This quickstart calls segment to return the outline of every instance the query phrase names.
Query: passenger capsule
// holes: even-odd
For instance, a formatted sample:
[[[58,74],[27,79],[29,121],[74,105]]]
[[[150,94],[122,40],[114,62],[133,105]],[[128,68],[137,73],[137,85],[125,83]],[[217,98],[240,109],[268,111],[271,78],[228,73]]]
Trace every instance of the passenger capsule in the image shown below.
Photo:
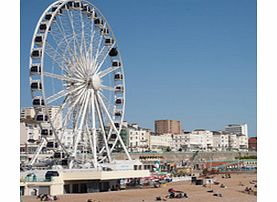
[[[34,40],[36,45],[40,45],[41,47],[43,40],[43,35],[37,35]]]
[[[41,135],[44,136],[52,136],[53,133],[51,129],[42,129],[41,131]]]
[[[120,126],[121,125],[117,122],[114,123],[114,124],[116,128],[119,128]]]
[[[98,18],[94,20],[94,24],[97,26],[102,27],[104,26],[104,21],[100,18]]]
[[[124,87],[122,85],[119,85],[115,86],[115,92],[124,92]]]
[[[111,136],[112,139],[116,139],[117,135],[114,133],[112,133]]]
[[[117,80],[123,80],[123,74],[119,73],[117,73],[114,75],[114,79]]]
[[[114,115],[118,117],[121,117],[122,115],[122,111],[115,111]]]
[[[123,99],[122,98],[118,98],[115,100],[115,104],[119,105],[122,104],[123,104]]]
[[[73,2],[69,2],[66,4],[66,8],[69,9],[73,7]]]
[[[40,107],[45,105],[44,101],[42,97],[35,97],[32,102],[33,106],[36,107]]]
[[[53,157],[56,158],[65,158],[65,153],[63,152],[55,152]]]
[[[106,46],[110,46],[113,45],[114,41],[113,39],[109,37],[110,38],[106,38],[105,40],[105,44]]]
[[[79,2],[74,2],[73,5],[74,10],[75,9],[79,9],[81,7],[81,3]]]
[[[91,7],[89,5],[85,4],[84,4],[82,8],[82,11],[88,13],[92,12],[91,11]]]
[[[58,6],[53,6],[52,8],[52,12],[55,12],[57,10]]]
[[[96,20],[98,16],[95,10],[90,9],[88,12],[88,14],[87,14],[89,18],[95,19]]]
[[[109,34],[109,29],[107,28],[102,28],[101,30],[101,34],[105,36]]]
[[[41,68],[40,64],[33,64],[30,69],[31,74],[41,74]]]
[[[52,142],[47,142],[47,143],[46,147],[49,148],[58,148],[58,143],[55,143],[51,141]]]
[[[42,90],[42,85],[40,81],[32,81],[31,85],[31,89],[34,90]]]
[[[120,67],[121,65],[121,64],[118,60],[114,60],[112,63],[112,66],[115,67]]]
[[[48,120],[48,116],[44,114],[38,114],[36,117],[36,121],[41,122],[47,122]]]
[[[46,31],[48,26],[47,27],[47,22],[42,22],[39,27],[40,32],[44,33]],[[50,26],[49,30],[50,32],[51,28]]]
[[[113,57],[118,55],[118,52],[116,48],[112,48],[109,53],[109,56]]]
[[[42,53],[41,49],[34,49],[31,54],[31,57],[34,58],[40,58]]]

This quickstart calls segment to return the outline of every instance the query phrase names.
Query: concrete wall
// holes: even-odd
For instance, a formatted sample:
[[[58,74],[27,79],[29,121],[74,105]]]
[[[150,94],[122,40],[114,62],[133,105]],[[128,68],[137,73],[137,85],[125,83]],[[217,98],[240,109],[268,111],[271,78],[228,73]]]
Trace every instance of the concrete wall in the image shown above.
[[[257,156],[257,152],[256,151],[246,152],[232,152],[223,151],[219,152],[199,152],[195,160],[200,159],[208,161],[212,160],[215,161],[233,160],[237,157],[242,156]],[[176,162],[189,159],[193,156],[193,152],[166,152],[164,153],[140,153],[130,154],[133,160],[134,159],[138,159],[140,155],[141,157],[142,155],[146,156],[149,155],[153,156],[157,155],[158,156],[163,156],[164,160],[170,162]],[[123,153],[118,153],[114,154],[116,159],[125,159],[126,155]]]

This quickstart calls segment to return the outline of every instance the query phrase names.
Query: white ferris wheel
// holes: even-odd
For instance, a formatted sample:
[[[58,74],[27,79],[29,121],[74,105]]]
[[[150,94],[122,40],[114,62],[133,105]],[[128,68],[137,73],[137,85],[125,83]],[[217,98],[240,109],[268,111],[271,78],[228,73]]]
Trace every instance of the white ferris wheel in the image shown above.
[[[35,119],[40,125],[42,141],[30,163],[34,164],[43,149],[55,151],[61,159],[66,160],[68,168],[74,168],[84,162],[84,152],[86,155],[85,162],[96,168],[102,163],[109,163],[113,161],[112,153],[117,146],[124,150],[129,160],[131,159],[120,135],[125,111],[125,85],[123,65],[116,39],[108,22],[96,7],[86,0],[59,0],[50,5],[41,16],[34,31],[30,53],[30,82],[32,101],[36,114]],[[72,140],[67,144],[65,137]]]

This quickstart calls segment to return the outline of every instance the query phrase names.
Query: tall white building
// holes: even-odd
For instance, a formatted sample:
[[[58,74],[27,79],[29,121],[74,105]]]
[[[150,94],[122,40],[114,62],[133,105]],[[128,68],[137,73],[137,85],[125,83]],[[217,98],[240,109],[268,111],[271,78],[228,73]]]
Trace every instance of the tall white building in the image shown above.
[[[127,125],[128,141],[128,145],[129,151],[134,152],[142,152],[146,151],[150,149],[150,130],[148,129],[141,128],[136,124],[130,124],[132,125]]]
[[[225,130],[228,134],[229,132],[229,145],[230,149],[248,150],[248,128],[247,124],[230,124],[225,126]]]
[[[222,151],[226,150],[229,146],[229,138],[228,134],[222,131],[213,131],[213,149],[217,151]]]
[[[189,134],[190,138],[190,148],[193,150],[197,149],[206,150],[211,150],[213,146],[213,133],[210,131],[202,129],[197,129],[195,130],[194,130]]]
[[[248,150],[248,137],[246,135],[240,134],[238,135],[237,136],[238,140],[239,150],[243,151]]]
[[[230,124],[225,126],[225,130],[227,133],[242,134],[247,136],[248,138],[248,129],[247,124]]]

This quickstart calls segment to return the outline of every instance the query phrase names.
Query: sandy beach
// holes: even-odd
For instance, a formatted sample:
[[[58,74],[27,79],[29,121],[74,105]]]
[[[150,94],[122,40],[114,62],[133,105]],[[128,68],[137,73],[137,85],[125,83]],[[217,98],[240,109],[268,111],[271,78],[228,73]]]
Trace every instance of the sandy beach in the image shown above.
[[[222,188],[218,185],[210,185],[207,187],[192,185],[190,181],[182,181],[170,183],[160,188],[137,189],[107,192],[96,193],[82,194],[70,194],[59,196],[58,202],[87,202],[88,199],[91,199],[96,202],[143,202],[141,201],[148,202],[156,201],[156,197],[159,196],[164,197],[167,193],[168,188],[175,188],[173,189],[183,191],[188,194],[188,198],[184,199],[168,199],[165,201],[175,202],[180,201],[203,202],[238,202],[236,201],[245,202],[253,202],[257,201],[257,197],[252,194],[243,193],[245,187],[251,187],[253,190],[254,184],[250,184],[250,181],[257,179],[257,175],[253,173],[251,174],[232,174],[230,179],[226,179],[221,177],[221,175],[215,175],[215,177],[219,182],[224,184],[227,188]],[[31,196],[24,196],[22,199],[23,202],[37,202],[41,200],[35,197]],[[217,197],[207,191],[212,189],[215,192],[221,193],[223,197]],[[240,185],[240,181],[243,185],[245,186]]]

